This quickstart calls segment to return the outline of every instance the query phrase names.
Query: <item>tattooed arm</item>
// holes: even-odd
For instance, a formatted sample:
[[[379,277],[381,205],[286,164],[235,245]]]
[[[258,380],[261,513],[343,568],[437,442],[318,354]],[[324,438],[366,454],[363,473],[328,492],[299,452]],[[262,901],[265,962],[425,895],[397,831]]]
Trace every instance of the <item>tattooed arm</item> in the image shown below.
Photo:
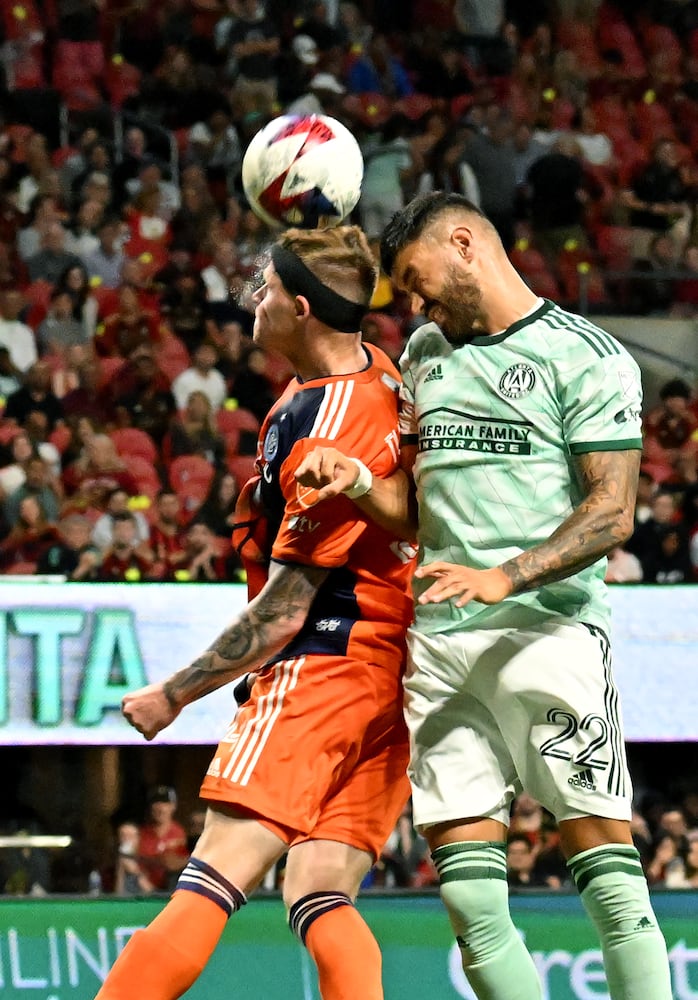
[[[577,471],[585,496],[581,503],[547,540],[523,552],[518,556],[493,569],[479,570],[443,562],[432,563],[417,570],[417,577],[434,577],[434,582],[419,598],[420,603],[437,603],[457,596],[456,606],[462,606],[474,599],[487,604],[497,603],[511,595],[534,589],[570,576],[595,562],[627,539],[632,534],[636,491],[641,454],[639,450],[610,452],[590,452],[575,457]]]
[[[251,669],[257,668],[286,645],[301,628],[319,588],[327,577],[328,570],[298,565],[272,563],[267,583],[259,594],[204,652],[189,665],[176,672],[163,682],[150,685],[125,696],[122,702],[122,712],[129,722],[149,740],[174,720],[183,707],[241,676]]]

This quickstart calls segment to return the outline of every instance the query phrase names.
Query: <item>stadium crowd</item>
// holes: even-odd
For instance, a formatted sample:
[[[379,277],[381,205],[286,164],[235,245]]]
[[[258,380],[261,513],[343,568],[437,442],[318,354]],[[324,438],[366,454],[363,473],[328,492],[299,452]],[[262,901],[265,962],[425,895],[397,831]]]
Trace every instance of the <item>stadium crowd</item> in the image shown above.
[[[69,581],[224,581],[243,577],[229,537],[237,492],[253,469],[259,423],[291,374],[286,363],[252,344],[252,292],[270,232],[246,204],[239,173],[247,143],[264,123],[284,111],[328,113],[347,123],[362,144],[366,175],[355,217],[374,241],[390,215],[416,192],[440,188],[466,193],[493,220],[514,262],[536,293],[591,312],[687,318],[698,316],[698,3],[581,0],[418,0],[376,3],[233,0],[24,0],[2,6],[0,164],[0,572],[9,575],[59,574]],[[634,536],[609,561],[608,582],[689,583],[698,581],[698,389],[683,377],[663,385],[658,405],[645,414],[645,449]],[[669,797],[649,792],[635,816],[636,842],[653,885],[698,886],[698,795],[690,779]],[[566,887],[554,824],[538,805],[523,795],[516,805],[507,854],[511,886]],[[405,813],[366,886],[417,888],[436,882],[426,849]],[[99,872],[105,887],[144,893],[167,887],[169,875],[136,865],[144,829],[132,815],[120,818],[118,854]],[[396,359],[418,320],[383,276],[363,325],[364,336]],[[5,853],[0,892],[55,889],[47,859],[27,852],[13,860]],[[58,886],[81,889],[85,868]]]
[[[698,20],[693,4],[573,2],[517,4],[417,0],[402,6],[197,0],[128,4],[115,0],[31,0],[3,8],[4,117],[0,134],[0,392],[4,402],[0,430],[0,571],[5,574],[60,574],[71,580],[225,580],[240,574],[228,531],[236,494],[253,467],[258,425],[290,374],[286,364],[253,346],[251,292],[269,232],[246,203],[240,180],[241,160],[250,138],[267,120],[284,111],[327,112],[347,123],[361,143],[367,168],[356,216],[372,240],[412,193],[438,187],[463,191],[493,219],[517,267],[536,292],[573,307],[649,315],[693,316],[698,302],[697,164]],[[610,581],[691,582],[698,578],[696,479],[698,412],[693,386],[672,380],[646,421],[646,486],[635,539],[611,560]],[[396,358],[418,319],[383,278],[363,331]]]

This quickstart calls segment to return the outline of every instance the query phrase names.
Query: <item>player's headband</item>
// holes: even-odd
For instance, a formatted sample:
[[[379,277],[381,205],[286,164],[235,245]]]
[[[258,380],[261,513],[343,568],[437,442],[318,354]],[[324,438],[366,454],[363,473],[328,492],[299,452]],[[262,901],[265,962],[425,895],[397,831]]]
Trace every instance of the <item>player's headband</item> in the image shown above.
[[[272,263],[285,289],[292,295],[303,295],[307,300],[316,319],[339,332],[355,333],[359,331],[361,322],[368,310],[368,306],[348,300],[325,285],[311,272],[297,255],[287,247],[274,245],[271,252]]]

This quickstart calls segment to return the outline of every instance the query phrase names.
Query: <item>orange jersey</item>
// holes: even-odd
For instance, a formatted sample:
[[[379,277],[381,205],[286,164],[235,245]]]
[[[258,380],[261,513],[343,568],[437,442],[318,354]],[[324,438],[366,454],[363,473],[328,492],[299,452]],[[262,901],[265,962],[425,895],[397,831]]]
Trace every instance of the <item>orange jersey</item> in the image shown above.
[[[293,474],[305,455],[316,446],[331,446],[365,463],[376,476],[388,477],[399,465],[398,406],[399,374],[385,354],[373,345],[365,347],[369,362],[362,372],[303,381],[293,379],[267,417],[261,429],[257,460],[260,477],[254,500],[264,515],[269,542],[267,556],[276,561],[328,568],[329,576],[321,587],[299,634],[270,662],[308,654],[339,655],[388,666],[403,656],[405,631],[412,618],[411,580],[414,548],[375,525],[345,495],[318,503],[316,491],[299,486]]]

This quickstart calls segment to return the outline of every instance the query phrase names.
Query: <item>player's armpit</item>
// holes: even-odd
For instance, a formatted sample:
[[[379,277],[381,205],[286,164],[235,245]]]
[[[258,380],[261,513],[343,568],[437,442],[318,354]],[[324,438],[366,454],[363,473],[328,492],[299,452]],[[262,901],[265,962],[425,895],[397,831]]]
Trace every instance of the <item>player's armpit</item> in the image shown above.
[[[639,450],[587,452],[574,457],[580,484],[585,495],[580,504],[546,541],[529,549],[500,567],[510,577],[514,594],[533,589],[566,578],[594,563],[627,539],[632,532],[636,492],[641,455]]]

